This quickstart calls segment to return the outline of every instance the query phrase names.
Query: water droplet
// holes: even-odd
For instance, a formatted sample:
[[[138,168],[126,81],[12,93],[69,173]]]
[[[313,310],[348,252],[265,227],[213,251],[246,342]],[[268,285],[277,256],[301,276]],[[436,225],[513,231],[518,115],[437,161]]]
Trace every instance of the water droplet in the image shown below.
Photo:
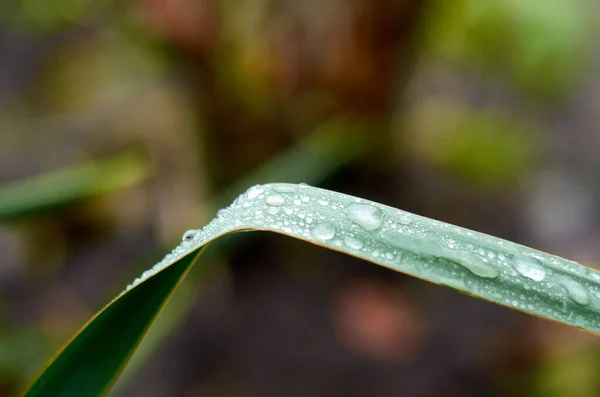
[[[283,193],[292,193],[296,191],[296,187],[293,185],[287,185],[283,184],[285,185],[277,185],[273,187],[273,190]]]
[[[347,209],[347,215],[350,220],[367,230],[372,231],[378,229],[382,224],[384,215],[381,210],[370,205],[364,204],[351,204]]]
[[[293,201],[294,205],[300,205],[303,203],[298,199],[294,199]]]
[[[328,201],[320,199],[316,202],[322,206],[328,206],[329,202],[328,204]]]
[[[536,258],[524,255],[516,255],[513,259],[513,265],[517,272],[523,276],[537,282],[542,281],[546,276],[546,272],[540,261]]]
[[[306,203],[310,201],[310,198],[306,196],[303,196],[301,200]]]
[[[187,231],[183,234],[182,241],[187,243],[193,241],[196,236],[197,236],[198,232],[199,231],[195,230],[192,229]]]
[[[268,205],[273,206],[280,206],[284,204],[285,200],[285,199],[282,195],[278,194],[274,194],[267,196],[266,200],[265,200]]]
[[[247,195],[248,198],[253,199],[257,197],[264,192],[264,188],[263,188],[259,185],[255,185],[248,190]]]
[[[271,206],[272,207],[267,208],[266,212],[272,215],[277,215],[275,214],[279,213],[280,209],[279,207],[275,207]]]
[[[586,305],[590,303],[590,299],[588,293],[582,285],[575,281],[567,277],[563,277],[561,280],[561,284],[565,287],[568,293],[570,298],[574,301],[582,305]]]
[[[579,315],[578,314],[573,322],[576,326],[577,326],[583,329],[584,329],[588,326],[588,322],[583,316]]]
[[[362,241],[353,237],[349,236],[345,236],[344,239],[344,243],[349,247],[356,250],[362,249],[363,245]]]
[[[496,278],[500,275],[500,271],[496,268],[483,262],[475,255],[469,252],[465,251],[457,251],[451,255],[452,256],[444,257],[464,267],[476,275],[485,278]]]
[[[328,222],[324,222],[316,225],[312,230],[312,234],[316,239],[321,240],[330,240],[334,237],[336,232],[334,226]]]
[[[409,225],[412,223],[412,219],[406,215],[404,215],[404,214],[400,216],[399,220],[398,220],[400,224],[405,225]]]
[[[576,262],[571,262],[573,263],[575,272],[582,276],[586,277],[589,273],[590,269]]]
[[[463,280],[459,278],[451,277],[443,275],[436,275],[437,282],[442,285],[448,286],[448,287],[462,291],[464,291],[466,287],[465,288],[464,280]]]

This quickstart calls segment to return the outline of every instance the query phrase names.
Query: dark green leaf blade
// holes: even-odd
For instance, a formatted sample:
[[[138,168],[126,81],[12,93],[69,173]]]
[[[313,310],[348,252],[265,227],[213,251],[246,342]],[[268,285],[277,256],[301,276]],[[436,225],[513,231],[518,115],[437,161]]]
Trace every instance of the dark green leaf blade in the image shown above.
[[[54,358],[30,387],[24,396],[92,396],[101,395],[116,379],[155,318],[199,255],[200,249],[193,255],[186,255],[158,274],[118,297],[94,317]]]

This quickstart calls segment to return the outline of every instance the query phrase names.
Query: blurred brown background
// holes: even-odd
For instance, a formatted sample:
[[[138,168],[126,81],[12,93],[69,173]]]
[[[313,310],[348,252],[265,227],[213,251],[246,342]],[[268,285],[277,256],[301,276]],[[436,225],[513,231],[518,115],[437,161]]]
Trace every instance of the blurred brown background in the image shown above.
[[[303,182],[359,196],[534,247],[600,268],[600,56],[597,1],[589,0],[245,0],[133,0],[128,2],[72,0],[2,0],[0,12],[0,395],[14,395],[91,315],[178,242],[184,230],[202,227],[220,208],[252,184],[270,182]],[[594,336],[487,303],[347,257],[280,236],[259,234],[212,246],[167,307],[113,391],[113,396],[553,396],[594,397],[600,395],[600,345]]]

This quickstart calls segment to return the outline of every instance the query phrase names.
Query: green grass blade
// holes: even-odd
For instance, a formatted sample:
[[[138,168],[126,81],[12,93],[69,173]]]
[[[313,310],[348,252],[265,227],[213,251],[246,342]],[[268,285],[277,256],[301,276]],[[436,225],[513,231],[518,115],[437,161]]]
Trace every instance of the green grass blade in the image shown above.
[[[182,275],[192,264],[197,252],[208,243],[230,232],[258,230],[276,232],[370,261],[376,264],[469,294],[498,304],[600,334],[600,273],[573,262],[500,239],[351,196],[303,185],[269,184],[251,188],[203,229],[185,232],[182,243],[156,265],[145,272],[83,329],[36,380],[28,395],[58,395],[65,390],[80,395],[97,395],[103,387],[107,387],[122,367],[158,311]],[[149,313],[138,320],[130,320],[136,316],[142,302],[158,302],[148,309]],[[127,343],[118,342],[122,332],[130,336]],[[95,385],[96,389],[87,389],[87,383]]]
[[[51,172],[19,181],[0,187],[0,223],[35,215],[70,203],[79,201],[112,191],[117,190],[138,184],[148,176],[148,170],[141,156],[128,152],[122,154],[59,171]]]
[[[183,243],[163,260],[135,281],[134,285],[159,271],[176,259],[225,234],[236,231],[261,230],[283,234],[364,259],[373,263],[469,294],[489,301],[535,315],[595,332],[600,332],[600,273],[577,263],[497,238],[347,195],[303,185],[281,184],[271,184],[254,187],[240,197],[229,207],[220,211],[219,216],[203,229],[187,232]]]
[[[185,256],[156,276],[119,297],[100,312],[66,345],[48,365],[27,391],[25,396],[99,396],[114,382],[154,319],[197,258],[199,250],[195,254]]]

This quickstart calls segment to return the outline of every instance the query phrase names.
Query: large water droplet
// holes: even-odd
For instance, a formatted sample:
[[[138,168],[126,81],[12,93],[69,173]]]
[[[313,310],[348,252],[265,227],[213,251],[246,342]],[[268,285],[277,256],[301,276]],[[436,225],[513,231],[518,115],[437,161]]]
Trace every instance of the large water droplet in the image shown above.
[[[321,240],[330,240],[334,237],[336,232],[334,226],[328,222],[324,222],[316,225],[312,230],[312,234],[316,239]]]
[[[533,257],[522,255],[515,255],[513,258],[513,265],[517,272],[523,276],[530,279],[538,282],[543,280],[546,276],[546,271],[542,265],[540,261]]]
[[[353,249],[358,250],[362,248],[364,243],[360,240],[356,238],[349,236],[345,236],[344,239],[344,243],[349,247]]]
[[[583,286],[577,282],[568,277],[564,277],[561,279],[561,283],[566,289],[570,298],[576,302],[582,305],[586,305],[590,303],[590,299],[589,295]]]
[[[454,252],[446,258],[466,268],[474,274],[481,277],[486,278],[497,278],[501,272],[498,269],[481,261],[476,255],[471,253],[467,251],[463,251],[459,250],[459,251]]]
[[[194,240],[198,233],[198,231],[192,229],[185,232],[182,237],[182,241],[185,242],[190,242]]]
[[[255,185],[248,190],[247,195],[248,198],[253,199],[257,197],[264,192],[264,188],[263,188],[259,185]]]
[[[369,231],[377,230],[382,224],[384,215],[381,210],[370,205],[364,204],[351,204],[347,209],[346,213],[349,219],[360,226]]]
[[[265,200],[268,205],[273,206],[280,206],[284,204],[285,200],[285,199],[282,195],[278,194],[274,194],[267,196],[266,200]]]

